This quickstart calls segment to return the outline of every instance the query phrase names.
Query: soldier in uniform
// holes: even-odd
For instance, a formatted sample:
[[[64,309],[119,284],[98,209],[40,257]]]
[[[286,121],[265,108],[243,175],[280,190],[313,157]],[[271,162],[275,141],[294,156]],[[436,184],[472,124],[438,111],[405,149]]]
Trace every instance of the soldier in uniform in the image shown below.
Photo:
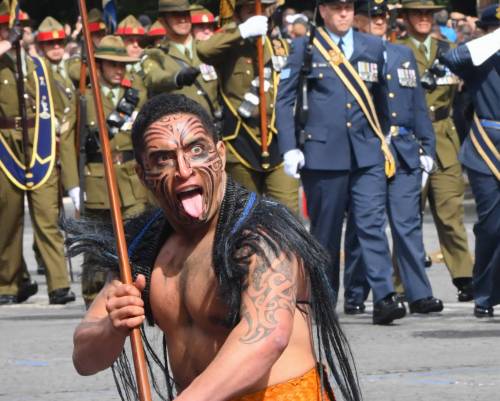
[[[354,6],[350,0],[322,0],[318,8],[326,26],[317,29],[313,36],[297,38],[292,43],[293,49],[282,72],[277,99],[277,121],[281,151],[284,155],[285,165],[290,174],[296,174],[299,168],[307,199],[312,233],[329,252],[332,260],[329,276],[333,290],[338,292],[340,264],[339,258],[343,220],[347,210],[351,214],[359,241],[361,256],[366,262],[366,276],[373,292],[374,305],[373,324],[387,324],[404,316],[406,312],[404,304],[396,300],[392,277],[392,264],[388,242],[384,231],[387,190],[387,176],[394,176],[394,159],[387,145],[377,115],[386,105],[385,101],[377,102],[376,109],[372,97],[381,96],[383,81],[384,49],[383,42],[378,38],[353,30]],[[300,129],[293,118],[297,95],[307,92],[309,112],[303,128],[304,138],[297,137],[296,132]],[[312,53],[309,63],[306,51]],[[308,75],[300,77],[307,69]],[[301,81],[308,86],[304,90]]]
[[[80,205],[80,192],[76,158],[75,139],[76,111],[76,105],[75,88],[68,72],[68,60],[63,60],[66,35],[62,25],[56,20],[49,16],[43,20],[38,28],[38,32],[36,38],[37,44],[44,59],[52,71],[56,88],[61,94],[63,110],[61,110],[62,120],[60,122],[58,144],[58,159],[61,159],[60,165],[69,166],[71,167],[61,175],[62,183],[65,188],[69,188],[68,192],[74,204],[77,211],[79,211]],[[37,273],[44,274],[45,268],[36,243],[33,247],[38,266]]]
[[[199,7],[191,11],[192,33],[193,37],[197,40],[206,40],[210,38],[213,34],[215,30],[216,26],[214,15],[210,11],[203,7]]]
[[[121,204],[121,210],[124,220],[139,214],[146,209],[148,202],[147,191],[139,180],[135,170],[135,164],[130,133],[134,119],[145,101],[147,96],[143,86],[130,81],[125,75],[127,63],[136,63],[138,59],[128,56],[122,39],[117,36],[108,35],[104,37],[95,51],[95,58],[98,64],[98,68],[104,113],[108,127],[110,138],[110,144]],[[104,173],[103,159],[99,143],[98,134],[97,120],[93,97],[91,91],[87,90],[86,96],[87,102],[87,127],[85,153],[84,187],[86,195],[85,206],[85,216],[91,218],[107,221],[111,221],[110,207]],[[82,275],[82,291],[85,302],[88,306],[105,283],[106,276],[90,276],[84,264],[84,269]],[[90,255],[86,255],[88,264]]]
[[[147,33],[147,36],[151,45],[148,47],[158,47],[165,37],[166,33],[166,30],[161,21],[157,20],[151,26]]]
[[[37,290],[28,282],[32,290],[27,295],[23,287],[26,283],[26,269],[23,259],[23,245],[22,240],[25,194],[27,195],[30,212],[33,222],[34,236],[42,259],[47,268],[46,273],[50,304],[64,304],[75,300],[75,295],[70,289],[63,245],[63,237],[58,227],[59,205],[59,180],[56,165],[56,127],[63,119],[64,103],[55,85],[51,70],[44,60],[38,57],[30,57],[22,51],[21,62],[24,77],[17,77],[17,56],[11,44],[19,40],[16,29],[8,30],[9,9],[5,1],[0,6],[0,83],[2,95],[0,99],[0,218],[3,229],[0,238],[0,304],[5,304],[21,302]],[[23,98],[26,118],[22,118],[21,103],[18,94],[20,82],[24,90]],[[62,171],[73,172],[76,166],[62,165]],[[23,139],[23,125],[27,132],[27,137]],[[73,184],[69,178],[64,181]],[[61,136],[62,141],[68,136]]]
[[[195,43],[191,33],[190,5],[188,0],[159,0],[159,19],[165,28],[167,33],[165,38],[156,49],[147,49],[143,61],[143,68],[145,75],[144,81],[150,95],[168,92],[182,94],[200,103],[210,114],[216,123],[220,120],[221,109],[218,97],[218,89],[217,76],[212,69],[205,65],[200,61]]]
[[[445,7],[437,5],[431,0],[402,0],[402,10],[409,34],[401,43],[409,47],[415,55],[421,80],[426,92],[426,101],[436,137],[436,165],[428,164],[423,166],[425,172],[430,173],[423,195],[424,202],[428,198],[432,214],[435,222],[444,261],[452,277],[452,280],[458,291],[458,300],[463,302],[472,300],[472,260],[469,250],[465,228],[463,223],[464,213],[463,205],[465,185],[458,156],[460,142],[450,114],[454,96],[459,82],[458,78],[447,69],[435,63],[438,57],[450,49],[451,43],[432,37],[433,13]]]
[[[288,52],[287,44],[282,40],[271,40],[266,36],[264,42],[264,67],[268,130],[268,145],[269,157],[267,161],[261,156],[262,151],[259,102],[259,78],[257,66],[257,52],[255,38],[267,34],[269,29],[267,16],[255,16],[255,2],[251,0],[237,0],[235,11],[235,22],[229,23],[207,40],[198,42],[198,52],[203,61],[214,66],[219,77],[224,110],[223,138],[228,149],[226,170],[236,181],[253,191],[273,197],[281,202],[294,212],[298,213],[298,180],[285,174],[281,155],[278,146],[278,132],[276,128],[275,102],[280,72],[285,63]],[[263,0],[263,6],[268,8],[275,6],[276,0]]]
[[[475,261],[473,273],[474,298],[475,302],[474,315],[479,318],[484,317],[492,317],[494,312],[493,307],[500,303],[500,128],[500,42],[500,5],[497,3],[486,8],[476,24],[488,34],[476,39],[447,52],[441,59],[450,69],[464,80],[470,91],[473,101],[475,112],[471,130],[461,149],[460,160],[465,167],[476,203],[478,220],[474,227],[476,239],[475,252]]]
[[[94,48],[98,46],[100,41],[106,34],[106,25],[103,18],[101,11],[95,8],[89,11],[88,16],[89,23],[88,28],[90,32],[94,47]],[[68,61],[68,72],[70,77],[76,86],[79,84],[80,77],[81,63],[81,56],[73,56]]]
[[[404,46],[384,41],[385,53],[384,75],[385,83],[380,101],[387,101],[387,108],[381,109],[387,113],[381,117],[386,140],[396,161],[396,175],[388,181],[387,198],[387,211],[393,239],[393,252],[404,286],[411,313],[423,313],[438,312],[443,309],[442,301],[433,297],[431,285],[427,277],[424,264],[425,258],[420,210],[421,194],[421,165],[427,162],[422,159],[435,157],[435,137],[427,111],[424,92],[420,85],[415,58],[411,50]],[[371,262],[360,257],[359,246],[354,225],[350,218],[346,232],[346,257],[344,286],[347,294],[343,309],[348,315],[361,313],[365,310],[364,301],[370,289],[365,276],[365,265]],[[356,3],[356,26],[360,31],[384,38],[387,30],[387,18],[388,8],[385,0],[361,0]]]
[[[139,60],[135,63],[127,63],[126,69],[133,80],[136,74],[143,78],[144,74],[142,70],[142,65],[140,60],[144,52],[144,50],[141,44],[143,42],[146,32],[144,28],[140,23],[133,15],[129,15],[119,23],[115,34],[121,37],[124,43],[128,55]]]

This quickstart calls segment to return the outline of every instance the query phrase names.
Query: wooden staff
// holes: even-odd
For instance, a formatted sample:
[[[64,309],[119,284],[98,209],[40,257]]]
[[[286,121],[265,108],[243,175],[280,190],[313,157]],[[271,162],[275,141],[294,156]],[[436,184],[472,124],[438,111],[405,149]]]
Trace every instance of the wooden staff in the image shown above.
[[[264,55],[263,38],[258,36],[257,41],[257,54],[258,62],[259,84],[259,96],[260,100],[259,104],[260,110],[260,119],[261,141],[261,165],[264,169],[268,169],[270,166],[269,159],[268,144],[267,109],[265,93],[264,60]],[[255,0],[255,7],[256,15],[262,15],[262,9],[261,0]]]
[[[116,239],[119,262],[121,281],[126,284],[131,284],[133,283],[123,225],[117,186],[111,155],[108,132],[104,117],[103,107],[94,54],[93,44],[88,26],[88,18],[85,0],[78,0],[87,52],[87,58],[96,110],[100,141],[105,173],[114,231]],[[140,401],[152,401],[145,356],[139,327],[131,331],[130,337],[139,395]]]

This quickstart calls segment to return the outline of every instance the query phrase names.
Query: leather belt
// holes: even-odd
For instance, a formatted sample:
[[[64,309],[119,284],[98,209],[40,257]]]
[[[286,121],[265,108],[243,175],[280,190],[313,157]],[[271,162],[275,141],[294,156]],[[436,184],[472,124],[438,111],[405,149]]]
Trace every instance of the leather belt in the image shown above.
[[[5,118],[0,117],[0,129],[9,129],[22,130],[22,121],[21,117],[17,117]],[[34,128],[35,126],[35,118],[29,118],[26,120],[27,128]]]
[[[112,158],[113,164],[117,164],[119,165],[135,159],[133,151],[123,151],[119,152],[112,152]],[[103,163],[103,158],[101,153],[91,153],[86,155],[87,163]]]
[[[391,135],[392,136],[396,136],[400,135],[402,136],[411,134],[412,131],[402,126],[391,126],[389,131]]]
[[[487,128],[500,129],[500,121],[490,120],[484,119],[480,119],[480,122],[483,127]]]
[[[431,106],[430,110],[429,111],[429,115],[432,122],[437,122],[441,120],[445,119],[449,117],[449,108],[445,106],[435,109]]]

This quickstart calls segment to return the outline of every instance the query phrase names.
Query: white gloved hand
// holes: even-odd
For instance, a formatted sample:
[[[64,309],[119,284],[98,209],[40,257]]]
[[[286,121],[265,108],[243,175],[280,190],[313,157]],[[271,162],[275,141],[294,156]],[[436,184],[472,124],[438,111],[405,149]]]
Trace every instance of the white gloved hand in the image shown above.
[[[239,24],[239,30],[242,38],[245,39],[247,38],[263,36],[267,34],[268,26],[268,17],[261,15],[251,16],[246,22]]]
[[[433,158],[427,155],[421,155],[420,158],[420,162],[421,166],[424,171],[425,172],[429,174],[432,172],[434,166],[434,162]]]
[[[496,30],[479,38],[473,40],[466,43],[466,45],[470,52],[472,61],[474,66],[477,66],[482,64],[493,55],[500,50],[500,28],[497,28]]]
[[[76,210],[79,211],[80,209],[80,187],[74,187],[68,190],[68,194],[70,197]]]
[[[300,178],[299,170],[305,165],[305,159],[304,155],[301,150],[297,149],[293,149],[286,152],[283,157],[284,159],[284,170],[285,174],[293,178],[298,179]]]

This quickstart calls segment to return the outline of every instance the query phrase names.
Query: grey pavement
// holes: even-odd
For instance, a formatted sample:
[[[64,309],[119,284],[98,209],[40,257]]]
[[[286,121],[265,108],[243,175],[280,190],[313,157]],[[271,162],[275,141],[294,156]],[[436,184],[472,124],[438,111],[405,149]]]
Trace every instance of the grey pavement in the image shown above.
[[[371,304],[368,302],[368,314],[352,317],[339,312],[341,322],[348,337],[356,360],[365,401],[451,401],[500,400],[500,318],[478,320],[472,316],[473,303],[458,303],[447,269],[443,264],[435,264],[428,271],[435,295],[445,301],[444,312],[430,316],[409,316],[390,326],[372,326],[371,321]],[[76,302],[65,306],[49,306],[44,277],[36,275],[36,265],[31,251],[32,231],[28,221],[25,230],[25,252],[30,271],[40,284],[40,292],[23,304],[0,307],[0,401],[94,401],[119,400],[110,370],[88,377],[81,377],[74,370],[71,359],[73,331],[84,313],[79,283],[71,285],[79,297]],[[429,214],[424,221],[424,240],[429,253],[438,249],[437,236]],[[472,226],[474,219],[473,207],[469,204],[466,208],[466,225],[472,251],[474,244]],[[80,273],[79,259],[73,259],[76,277]],[[342,304],[337,309],[342,312]]]

